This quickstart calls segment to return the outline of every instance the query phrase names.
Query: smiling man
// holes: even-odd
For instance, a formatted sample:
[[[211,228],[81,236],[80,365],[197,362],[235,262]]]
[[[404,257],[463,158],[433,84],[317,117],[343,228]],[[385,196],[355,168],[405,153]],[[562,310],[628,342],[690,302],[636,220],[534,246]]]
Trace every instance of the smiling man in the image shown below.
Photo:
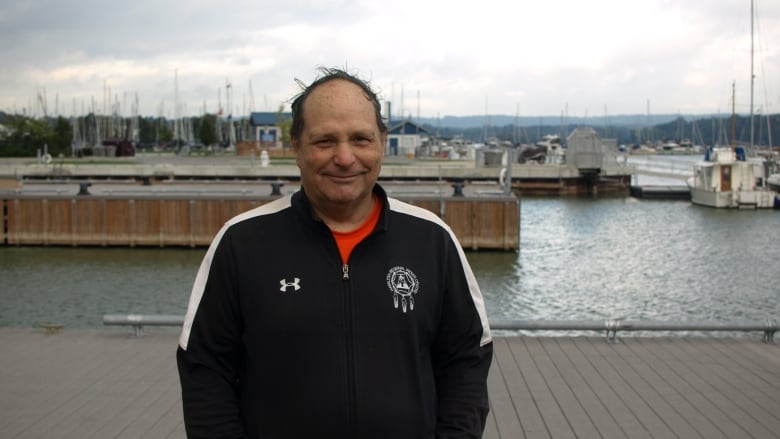
[[[388,197],[378,182],[387,130],[381,118],[379,99],[366,82],[339,69],[323,69],[323,75],[296,97],[292,105],[293,122],[291,136],[303,189],[231,219],[216,235],[196,276],[177,352],[186,430],[189,438],[430,438],[481,437],[489,407],[486,382],[492,355],[492,343],[482,295],[462,250],[448,226],[430,212]]]
[[[337,74],[335,78],[325,77],[297,100],[293,109],[295,115],[291,132],[292,144],[300,171],[302,185],[315,211],[332,230],[349,231],[361,225],[373,209],[373,189],[380,172],[387,131],[382,120],[376,118],[378,102],[372,100],[362,86],[349,79],[342,79]]]

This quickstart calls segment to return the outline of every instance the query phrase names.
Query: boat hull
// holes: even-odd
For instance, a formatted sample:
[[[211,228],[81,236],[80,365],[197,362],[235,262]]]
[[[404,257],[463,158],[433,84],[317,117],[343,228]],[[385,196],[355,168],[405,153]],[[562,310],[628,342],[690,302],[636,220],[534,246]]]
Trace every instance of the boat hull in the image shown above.
[[[777,193],[767,190],[741,191],[734,191],[720,192],[703,190],[698,188],[691,188],[691,201],[693,204],[716,208],[758,209],[759,208],[775,208]]]

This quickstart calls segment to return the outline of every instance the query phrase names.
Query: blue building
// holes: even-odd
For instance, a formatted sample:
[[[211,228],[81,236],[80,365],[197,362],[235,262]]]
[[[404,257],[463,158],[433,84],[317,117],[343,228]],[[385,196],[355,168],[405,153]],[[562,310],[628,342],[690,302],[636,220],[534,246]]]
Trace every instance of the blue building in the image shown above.
[[[250,124],[254,131],[253,140],[261,143],[261,145],[268,147],[282,147],[282,131],[279,125],[281,115],[277,112],[252,112],[250,116]],[[291,113],[280,113],[286,120],[291,120]]]
[[[427,130],[416,123],[407,120],[398,122],[391,122],[388,128],[388,143],[386,149],[385,154],[391,156],[405,156],[411,158],[415,157],[419,151],[419,148],[429,140],[429,134]]]

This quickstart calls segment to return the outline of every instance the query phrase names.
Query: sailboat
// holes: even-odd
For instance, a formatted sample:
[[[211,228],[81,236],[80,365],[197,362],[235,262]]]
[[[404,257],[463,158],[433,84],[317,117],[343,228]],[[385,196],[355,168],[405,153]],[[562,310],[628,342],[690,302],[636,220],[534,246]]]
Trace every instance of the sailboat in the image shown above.
[[[708,147],[705,152],[704,159],[694,167],[694,175],[687,182],[690,190],[691,200],[693,204],[717,208],[780,208],[780,195],[767,187],[763,163],[749,160],[744,147],[736,146],[732,133],[732,145],[727,147]],[[751,0],[751,53],[750,116],[751,123],[750,130],[750,150],[753,149],[753,44],[753,0]],[[735,118],[734,101],[734,92],[732,92],[732,118]],[[758,184],[757,174],[760,178],[762,185]],[[732,123],[732,131],[734,130],[734,123]]]

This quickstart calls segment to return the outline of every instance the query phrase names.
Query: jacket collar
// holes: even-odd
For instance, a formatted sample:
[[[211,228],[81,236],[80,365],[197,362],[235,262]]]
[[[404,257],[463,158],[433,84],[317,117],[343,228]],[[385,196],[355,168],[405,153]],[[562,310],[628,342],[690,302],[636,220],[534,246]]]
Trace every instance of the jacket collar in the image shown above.
[[[316,217],[309,199],[307,196],[303,187],[292,195],[292,206],[301,216],[304,220],[318,223],[324,225],[322,221]],[[373,193],[378,196],[382,204],[382,210],[375,231],[383,231],[387,229],[389,224],[389,206],[388,195],[381,185],[376,183],[373,188]]]

